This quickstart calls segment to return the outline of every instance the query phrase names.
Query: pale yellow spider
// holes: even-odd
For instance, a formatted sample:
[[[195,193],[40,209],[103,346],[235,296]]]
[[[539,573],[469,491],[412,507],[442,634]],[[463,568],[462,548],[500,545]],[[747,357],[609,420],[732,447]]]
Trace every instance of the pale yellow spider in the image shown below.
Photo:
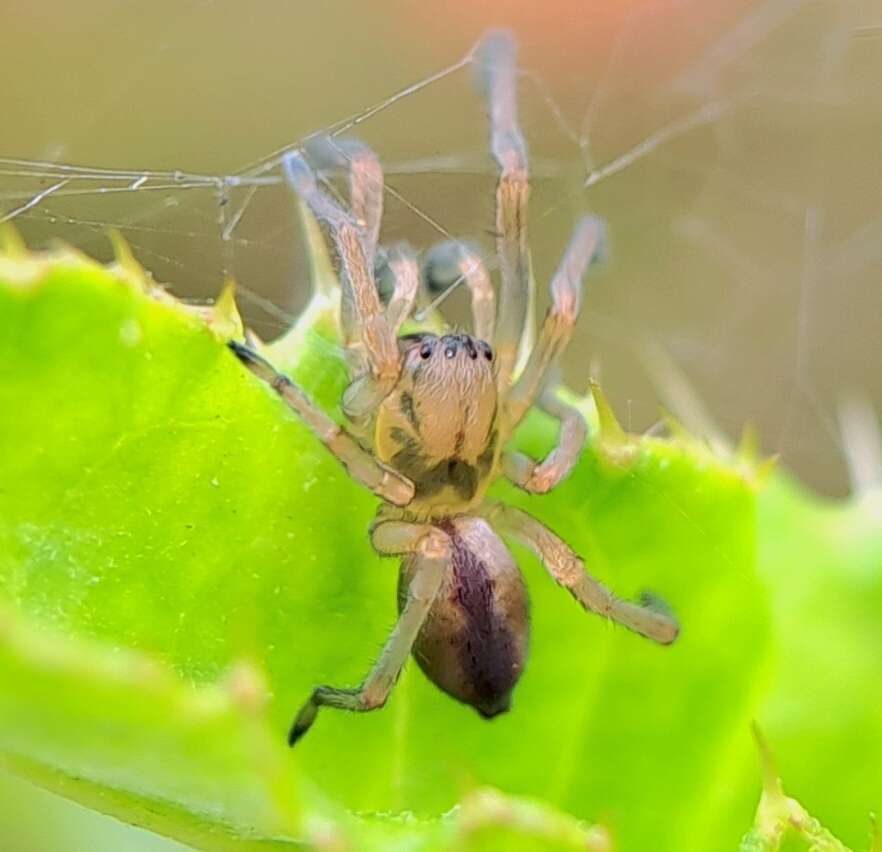
[[[284,163],[287,181],[327,231],[337,261],[342,292],[340,331],[352,377],[341,404],[360,440],[329,418],[289,379],[247,346],[232,341],[230,348],[251,371],[270,385],[320,438],[354,478],[384,500],[370,531],[373,545],[380,554],[401,556],[398,622],[375,665],[358,689],[318,686],[296,716],[288,741],[293,745],[310,727],[322,705],[363,712],[383,706],[411,650],[423,672],[447,694],[473,706],[487,719],[509,709],[512,691],[524,667],[529,637],[528,599],[522,576],[498,531],[531,548],[553,576],[584,607],[664,645],[678,637],[678,624],[664,606],[647,595],[638,604],[622,600],[585,572],[582,560],[561,539],[525,511],[484,500],[489,485],[502,475],[532,494],[548,492],[569,474],[587,438],[582,416],[545,389],[549,372],[569,339],[580,308],[581,279],[600,245],[603,227],[592,217],[579,221],[550,288],[551,303],[536,344],[519,376],[514,376],[520,340],[526,324],[530,263],[526,237],[528,182],[526,147],[517,121],[515,48],[509,34],[495,31],[484,39],[473,56],[491,122],[491,148],[500,170],[496,194],[496,225],[500,286],[498,308],[488,274],[477,255],[455,243],[431,251],[423,269],[429,276],[463,277],[472,294],[475,334],[397,334],[414,307],[420,276],[415,257],[404,248],[386,254],[394,285],[386,307],[380,302],[374,271],[383,195],[382,171],[373,151],[353,141],[340,147],[349,171],[350,211],[317,186],[313,172],[299,153],[289,154]],[[504,449],[516,428],[534,402],[561,422],[558,447],[542,462]]]

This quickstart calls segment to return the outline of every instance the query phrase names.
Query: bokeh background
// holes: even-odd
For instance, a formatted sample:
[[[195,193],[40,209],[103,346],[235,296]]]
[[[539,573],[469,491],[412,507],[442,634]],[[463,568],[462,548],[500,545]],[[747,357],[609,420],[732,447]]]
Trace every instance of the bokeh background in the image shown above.
[[[33,246],[61,238],[99,257],[109,257],[108,228],[120,228],[142,262],[179,295],[202,300],[215,294],[227,273],[237,277],[248,321],[266,337],[280,332],[306,299],[304,258],[291,199],[272,167],[279,151],[346,122],[381,153],[390,186],[382,239],[427,246],[449,231],[491,251],[493,167],[486,149],[486,123],[467,67],[456,67],[485,28],[502,25],[515,29],[521,47],[523,124],[534,162],[530,238],[540,289],[552,272],[576,215],[589,209],[610,223],[611,257],[591,283],[585,316],[565,366],[568,384],[583,391],[590,373],[600,376],[625,424],[636,431],[653,427],[675,387],[690,394],[733,441],[748,423],[756,426],[762,447],[823,495],[842,496],[850,488],[838,414],[843,401],[857,396],[882,412],[882,170],[879,166],[882,111],[882,8],[863,0],[733,0],[665,2],[582,0],[404,3],[161,0],[28,3],[0,0],[0,106],[0,217],[13,220]],[[0,776],[0,836],[3,850],[164,849],[173,846]],[[450,317],[462,316],[463,296],[457,293],[449,302]]]

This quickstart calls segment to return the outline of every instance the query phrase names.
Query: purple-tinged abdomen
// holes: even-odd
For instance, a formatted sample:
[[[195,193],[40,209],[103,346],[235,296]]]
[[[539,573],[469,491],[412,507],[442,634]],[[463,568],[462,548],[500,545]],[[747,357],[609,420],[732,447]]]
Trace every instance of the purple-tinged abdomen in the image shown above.
[[[471,516],[460,516],[435,523],[450,537],[452,548],[452,569],[434,604],[413,648],[413,654],[423,672],[440,688],[453,697],[476,708],[482,716],[489,718],[510,709],[512,692],[524,667],[529,645],[529,604],[524,581],[509,551],[485,520]],[[403,561],[399,584],[399,610],[403,605],[415,564],[411,559]]]

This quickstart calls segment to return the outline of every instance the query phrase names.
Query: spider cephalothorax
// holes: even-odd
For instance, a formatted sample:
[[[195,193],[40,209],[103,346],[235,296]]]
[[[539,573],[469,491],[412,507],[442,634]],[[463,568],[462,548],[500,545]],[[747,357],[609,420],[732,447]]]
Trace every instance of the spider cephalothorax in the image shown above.
[[[383,194],[383,173],[374,152],[357,142],[328,141],[332,164],[345,164],[349,175],[349,211],[320,187],[302,154],[292,153],[283,161],[287,181],[327,231],[337,263],[341,288],[340,333],[352,378],[341,403],[355,430],[351,434],[316,407],[294,383],[244,344],[229,344],[238,358],[286,401],[346,467],[352,477],[384,500],[370,533],[378,553],[401,556],[398,623],[373,669],[359,688],[317,687],[296,717],[289,739],[292,744],[310,727],[321,705],[364,711],[384,704],[411,650],[423,671],[444,691],[490,717],[506,710],[525,663],[530,636],[526,585],[499,532],[533,549],[551,573],[584,607],[665,645],[677,638],[678,624],[652,597],[634,603],[620,599],[586,572],[582,561],[560,538],[526,512],[484,499],[489,484],[502,475],[530,493],[546,493],[569,475],[587,436],[583,418],[547,387],[549,376],[572,331],[581,304],[581,279],[602,244],[603,226],[590,216],[579,221],[550,287],[551,304],[536,343],[517,376],[516,363],[526,328],[531,267],[525,234],[528,190],[526,147],[516,119],[514,44],[507,32],[488,35],[472,55],[491,118],[491,148],[500,170],[496,196],[496,233],[500,282],[498,298],[477,252],[453,240],[429,250],[422,266],[423,283],[430,289],[458,279],[470,290],[475,334],[398,333],[415,306],[421,275],[416,259],[406,246],[378,250]],[[559,446],[542,462],[505,448],[528,409],[535,404],[560,421]]]
[[[419,334],[401,338],[401,373],[395,389],[378,407],[375,425],[375,446],[377,457],[413,482],[416,489],[408,511],[431,517],[446,517],[449,507],[460,509],[476,500],[488,480],[495,459],[497,396],[492,364],[493,357],[490,345],[464,334],[437,335]]]

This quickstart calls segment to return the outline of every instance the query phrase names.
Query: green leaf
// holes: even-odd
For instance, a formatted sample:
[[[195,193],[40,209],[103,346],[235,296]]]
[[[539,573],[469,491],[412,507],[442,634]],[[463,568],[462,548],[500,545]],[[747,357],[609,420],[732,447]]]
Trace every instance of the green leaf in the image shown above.
[[[595,427],[592,445],[566,483],[549,496],[531,498],[501,484],[495,494],[530,509],[584,554],[590,570],[626,596],[649,588],[671,604],[684,626],[679,642],[663,649],[583,613],[526,552],[516,549],[533,601],[533,650],[511,713],[489,723],[443,695],[410,665],[383,711],[358,716],[327,712],[292,754],[283,745],[292,715],[316,683],[355,685],[363,677],[394,621],[397,564],[374,555],[366,531],[378,502],[353,483],[273,393],[245,371],[200,317],[156,292],[131,262],[107,270],[69,254],[38,258],[21,255],[0,260],[0,749],[11,768],[71,798],[203,848],[269,848],[347,838],[352,848],[565,849],[606,842],[577,821],[600,823],[624,850],[732,849],[750,821],[755,797],[748,723],[760,710],[774,653],[769,596],[756,565],[756,495],[749,467],[720,461],[696,441],[629,438],[596,429],[595,408],[581,402]],[[272,354],[333,414],[346,379],[330,332],[332,301],[325,293]],[[553,445],[555,426],[537,413],[517,439],[536,455]]]
[[[805,840],[813,852],[850,852],[847,848],[834,836],[796,800],[786,795],[771,756],[771,752],[759,729],[756,725],[754,731],[761,757],[763,773],[763,790],[757,810],[754,826],[743,838],[740,847],[741,852],[778,852],[786,835],[797,836]]]
[[[771,674],[772,689],[758,717],[772,744],[788,786],[809,811],[853,848],[863,848],[869,812],[882,813],[882,491],[860,495],[848,501],[820,500],[786,475],[775,476],[761,497],[759,517],[759,570],[772,596],[775,657]]]

